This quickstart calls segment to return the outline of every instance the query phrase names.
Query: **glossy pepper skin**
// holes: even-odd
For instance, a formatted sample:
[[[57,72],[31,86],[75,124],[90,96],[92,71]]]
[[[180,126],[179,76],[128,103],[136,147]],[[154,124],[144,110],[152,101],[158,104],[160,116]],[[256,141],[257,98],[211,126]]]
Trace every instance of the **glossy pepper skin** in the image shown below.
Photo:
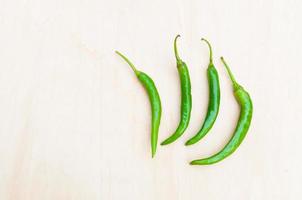
[[[192,106],[191,88],[191,84],[189,72],[186,63],[181,60],[178,53],[177,46],[177,40],[180,36],[181,35],[177,35],[174,40],[174,50],[177,63],[177,67],[179,75],[181,88],[181,106],[180,121],[178,127],[174,133],[168,138],[161,143],[161,145],[166,145],[171,143],[178,139],[185,131],[189,124]]]
[[[143,72],[137,70],[131,62],[124,55],[117,51],[115,52],[120,56],[128,63],[135,73],[141,84],[142,84],[146,91],[148,95],[151,106],[152,115],[151,130],[151,147],[152,157],[154,157],[156,152],[157,147],[158,135],[161,117],[162,108],[161,107],[161,102],[159,94],[157,89],[153,81],[148,75]]]
[[[192,161],[190,164],[193,165],[208,165],[216,163],[224,159],[229,156],[237,149],[244,139],[247,133],[251,123],[253,110],[253,106],[252,101],[248,92],[244,90],[242,86],[241,86],[236,82],[234,77],[230,69],[224,60],[222,56],[221,59],[225,66],[232,81],[234,95],[241,109],[240,111],[240,115],[238,120],[237,125],[232,137],[225,147],[220,151],[214,155],[207,158]]]
[[[203,138],[210,130],[214,124],[216,119],[218,115],[220,102],[220,90],[219,77],[216,69],[213,63],[212,54],[212,48],[210,44],[205,38],[201,40],[206,42],[209,48],[210,52],[210,61],[207,70],[207,75],[209,87],[209,100],[207,112],[205,119],[201,128],[198,133],[186,142],[186,145],[190,145],[194,144]]]

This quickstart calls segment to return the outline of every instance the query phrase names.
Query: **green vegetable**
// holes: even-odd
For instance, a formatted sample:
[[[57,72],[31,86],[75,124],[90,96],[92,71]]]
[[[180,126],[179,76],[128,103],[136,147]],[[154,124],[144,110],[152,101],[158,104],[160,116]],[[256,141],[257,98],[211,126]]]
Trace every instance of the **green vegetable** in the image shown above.
[[[208,165],[216,163],[224,159],[232,154],[239,146],[241,144],[247,133],[252,119],[253,108],[252,101],[249,94],[243,88],[243,87],[238,84],[235,79],[230,69],[227,64],[224,60],[222,56],[221,59],[223,63],[226,68],[231,79],[233,85],[234,95],[237,101],[241,108],[239,119],[236,128],[232,137],[225,147],[220,151],[214,155],[207,158],[192,161],[190,164],[195,165]]]
[[[157,89],[153,81],[148,75],[143,72],[137,70],[131,62],[124,55],[117,51],[115,52],[120,56],[128,63],[135,73],[137,77],[147,92],[148,94],[152,112],[151,138],[151,142],[152,158],[155,155],[157,146],[159,128],[160,124],[162,108],[161,110],[161,103],[159,94]]]
[[[219,77],[214,65],[213,66],[212,52],[212,48],[210,44],[205,38],[201,40],[206,42],[209,48],[210,52],[210,61],[207,69],[207,73],[209,88],[209,100],[207,112],[206,117],[202,126],[198,133],[193,137],[186,142],[186,145],[190,145],[194,144],[200,140],[209,132],[212,127],[213,126],[218,114],[219,110],[220,98],[220,94]]]
[[[177,67],[179,75],[181,86],[181,106],[180,121],[177,130],[168,138],[161,143],[161,145],[166,145],[171,143],[178,139],[184,132],[188,126],[189,124],[192,106],[191,87],[189,72],[187,67],[185,63],[179,57],[176,43],[178,38],[181,36],[179,35],[178,34],[175,38],[174,43],[174,50],[177,63]]]

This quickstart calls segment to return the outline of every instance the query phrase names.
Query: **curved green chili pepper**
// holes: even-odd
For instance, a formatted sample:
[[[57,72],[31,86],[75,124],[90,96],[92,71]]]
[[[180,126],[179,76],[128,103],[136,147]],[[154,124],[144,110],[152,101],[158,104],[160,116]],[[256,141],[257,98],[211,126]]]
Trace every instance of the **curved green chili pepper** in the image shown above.
[[[218,114],[219,110],[220,98],[220,94],[219,77],[214,65],[213,66],[212,52],[212,48],[210,44],[206,39],[202,38],[203,39],[201,40],[206,42],[209,48],[210,52],[210,61],[207,69],[207,73],[209,88],[209,100],[207,112],[206,117],[202,126],[202,127],[197,134],[186,142],[186,145],[190,145],[194,144],[200,140],[209,132],[212,127],[213,126]]]
[[[159,128],[160,124],[161,116],[161,103],[159,94],[155,85],[152,79],[146,74],[142,72],[137,70],[134,66],[124,55],[117,51],[115,52],[120,56],[128,63],[135,73],[137,77],[147,92],[148,94],[151,106],[152,114],[151,136],[151,142],[152,158],[155,155],[157,146]]]
[[[181,35],[177,35],[174,40],[174,49],[175,55],[177,62],[177,67],[179,75],[181,86],[181,112],[180,117],[181,117],[177,130],[168,138],[161,143],[161,145],[166,145],[172,143],[182,135],[188,126],[190,119],[191,111],[192,107],[191,86],[189,72],[187,67],[185,63],[180,59],[177,48],[177,40],[180,36]]]
[[[235,79],[230,69],[224,60],[222,56],[221,59],[223,63],[227,70],[233,85],[234,95],[237,101],[241,108],[240,115],[236,128],[232,137],[225,147],[219,152],[214,155],[207,158],[192,161],[190,164],[195,165],[207,165],[216,163],[222,160],[232,154],[239,146],[241,144],[247,133],[251,122],[252,117],[253,109],[252,101],[248,93],[243,88],[243,87],[238,84]]]

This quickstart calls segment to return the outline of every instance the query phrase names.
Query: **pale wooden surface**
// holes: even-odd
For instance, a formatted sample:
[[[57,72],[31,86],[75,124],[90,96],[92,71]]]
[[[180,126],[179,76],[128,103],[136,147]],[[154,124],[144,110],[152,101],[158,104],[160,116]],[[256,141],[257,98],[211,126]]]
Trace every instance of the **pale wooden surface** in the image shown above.
[[[69,0],[0,0],[0,200],[118,200],[122,199],[137,200],[182,200],[186,199],[229,200],[234,199],[245,200],[264,199],[268,200],[301,199],[302,193],[301,127],[302,95],[301,84],[302,30],[301,26],[302,2],[297,0],[233,0],[227,1],[209,0],[199,1],[177,0],[157,0],[149,1],[133,0],[91,1]],[[173,39],[177,33],[182,35],[179,41],[180,56],[187,62],[191,73],[193,101],[194,106],[190,125],[183,137],[169,146],[159,147],[155,159],[150,159],[149,132],[150,111],[147,97],[131,70],[113,51],[117,49],[129,56],[139,69],[152,76],[157,85],[162,98],[163,112],[159,140],[163,140],[175,130],[179,117],[179,83],[172,47]],[[205,167],[188,166],[190,160],[209,155],[220,149],[228,139],[235,125],[239,110],[232,94],[230,81],[219,59],[221,55],[225,56],[237,79],[250,93],[254,102],[254,116],[251,128],[244,142],[233,156],[216,165]],[[207,84],[205,71],[208,60],[208,50],[206,45],[200,42],[200,37],[205,37],[211,41],[214,48],[215,63],[220,76],[222,96],[220,114],[212,131],[203,141],[191,147],[185,147],[183,143],[198,130],[207,108]]]

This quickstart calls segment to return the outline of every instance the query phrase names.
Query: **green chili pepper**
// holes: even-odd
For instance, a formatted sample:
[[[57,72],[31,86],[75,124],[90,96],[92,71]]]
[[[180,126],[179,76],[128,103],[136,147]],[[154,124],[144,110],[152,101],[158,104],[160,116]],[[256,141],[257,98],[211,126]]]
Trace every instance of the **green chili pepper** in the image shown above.
[[[253,108],[252,101],[248,92],[243,89],[243,87],[238,84],[235,79],[230,69],[227,64],[224,60],[222,56],[221,59],[223,63],[227,70],[233,85],[234,95],[237,101],[241,108],[240,115],[236,128],[232,137],[225,147],[219,152],[214,155],[207,158],[192,161],[190,164],[195,165],[208,165],[216,163],[224,159],[233,153],[239,146],[241,144],[247,133],[252,119]]]
[[[159,94],[155,85],[153,81],[148,75],[143,72],[137,70],[131,62],[124,55],[117,51],[115,52],[120,56],[128,63],[135,73],[137,77],[147,92],[148,94],[151,106],[152,115],[151,136],[151,142],[152,158],[155,155],[157,146],[159,128],[160,124],[161,116],[161,103]]]
[[[181,110],[180,119],[181,117],[177,130],[171,136],[161,143],[161,145],[166,145],[172,143],[182,135],[188,126],[190,119],[192,105],[191,90],[191,86],[189,72],[187,67],[185,63],[180,58],[178,54],[177,45],[177,40],[180,36],[181,35],[177,35],[174,40],[174,50],[177,63],[177,67],[179,75],[181,86]]]
[[[220,98],[220,94],[219,77],[214,65],[213,66],[212,52],[212,48],[210,44],[205,38],[201,40],[206,42],[209,48],[210,52],[210,61],[207,69],[207,73],[209,88],[209,100],[207,112],[206,117],[202,126],[202,127],[196,135],[186,142],[186,145],[190,145],[194,144],[200,140],[209,132],[212,127],[213,126],[218,114],[219,110]]]

